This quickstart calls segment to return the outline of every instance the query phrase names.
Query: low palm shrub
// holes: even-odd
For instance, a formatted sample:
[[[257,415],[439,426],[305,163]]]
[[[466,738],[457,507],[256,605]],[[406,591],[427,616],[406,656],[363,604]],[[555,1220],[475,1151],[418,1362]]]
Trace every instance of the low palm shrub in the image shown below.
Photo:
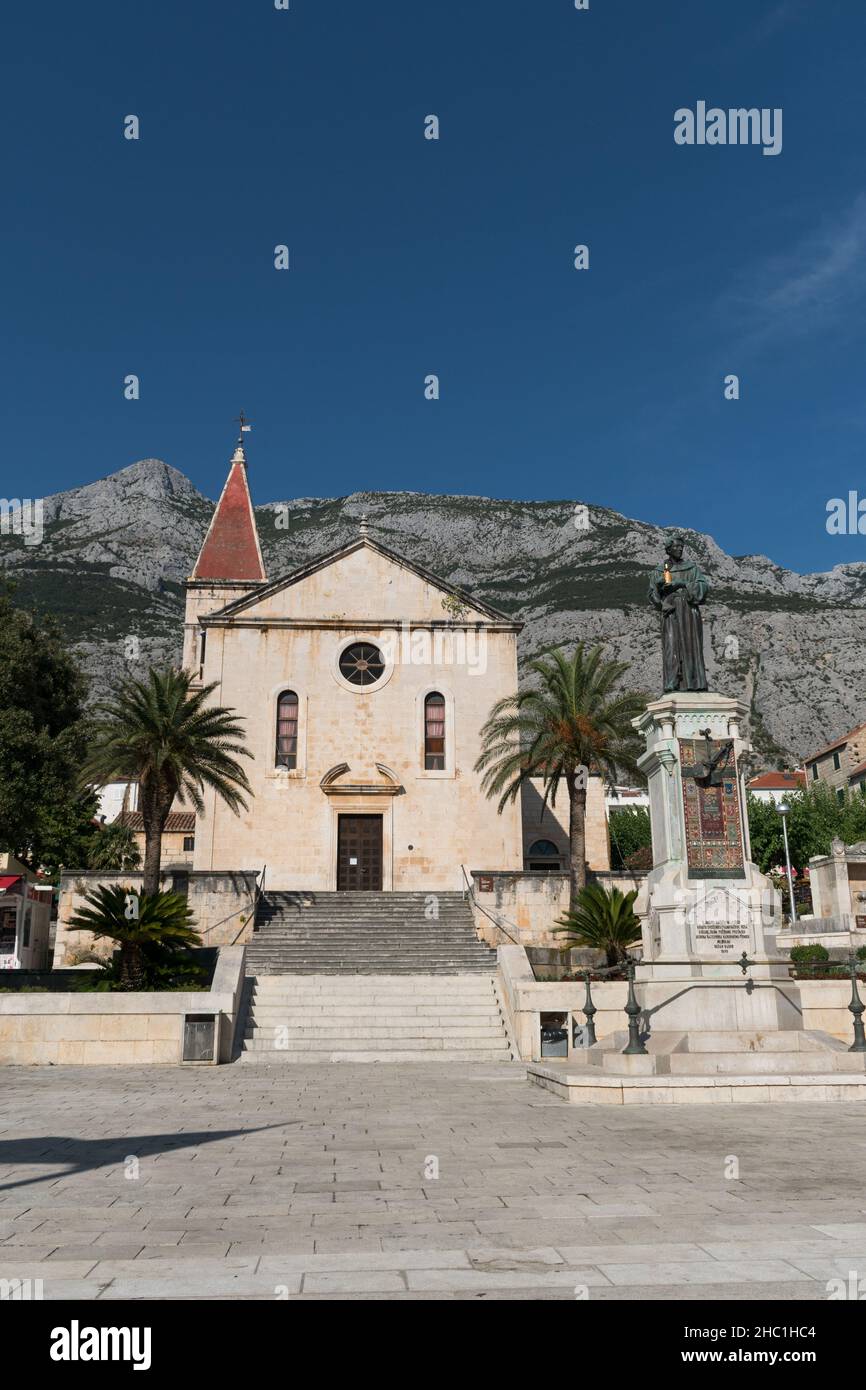
[[[167,982],[189,963],[188,948],[201,945],[201,938],[193,925],[194,917],[185,896],[170,892],[147,893],[120,886],[109,887],[101,885],[85,897],[85,905],[70,919],[70,929],[92,932],[95,939],[106,938],[119,944],[119,961],[110,963],[99,981],[90,986],[131,990],[172,987]]]
[[[625,961],[629,948],[638,944],[641,939],[641,923],[633,908],[638,889],[624,894],[614,886],[608,890],[597,884],[588,884],[578,893],[576,910],[568,910],[552,930],[554,934],[566,936],[568,940],[559,948],[564,952],[576,947],[589,947],[605,952],[607,965],[613,967]]]

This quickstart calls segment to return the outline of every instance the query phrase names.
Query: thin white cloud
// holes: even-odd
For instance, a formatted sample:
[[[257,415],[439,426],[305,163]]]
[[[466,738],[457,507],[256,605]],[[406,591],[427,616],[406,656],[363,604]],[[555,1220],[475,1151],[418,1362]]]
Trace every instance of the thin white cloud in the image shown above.
[[[866,194],[860,193],[846,212],[808,235],[787,251],[771,257],[739,277],[726,301],[727,314],[737,319],[749,338],[757,340],[800,332],[814,332],[824,327],[837,324],[858,305],[866,292]]]
[[[802,18],[805,6],[805,0],[782,0],[764,17],[757,24],[753,35],[755,39],[761,40],[772,37],[790,24],[797,22]]]

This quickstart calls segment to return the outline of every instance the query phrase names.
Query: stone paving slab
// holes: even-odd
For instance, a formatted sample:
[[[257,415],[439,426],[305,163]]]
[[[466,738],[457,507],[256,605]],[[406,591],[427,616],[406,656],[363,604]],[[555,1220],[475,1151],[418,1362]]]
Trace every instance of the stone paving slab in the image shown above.
[[[573,1106],[528,1083],[520,1064],[437,1064],[177,1069],[5,1067],[0,1105],[0,1278],[41,1278],[47,1299],[459,1300],[827,1299],[827,1280],[866,1272],[866,1193],[862,1185],[866,1114],[861,1105],[748,1105],[616,1108]]]

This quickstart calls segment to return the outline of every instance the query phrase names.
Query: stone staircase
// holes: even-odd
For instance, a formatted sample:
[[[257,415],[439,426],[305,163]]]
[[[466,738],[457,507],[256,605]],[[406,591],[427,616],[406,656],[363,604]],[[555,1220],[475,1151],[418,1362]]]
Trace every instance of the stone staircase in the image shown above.
[[[244,1063],[383,1062],[509,1062],[513,1057],[493,973],[469,973],[407,974],[265,974],[255,976],[241,1055]]]
[[[490,975],[496,968],[496,953],[477,938],[470,906],[459,891],[430,894],[407,892],[328,892],[324,893],[270,892],[260,901],[255,932],[246,949],[246,974],[258,978],[270,974],[431,975],[481,973]]]

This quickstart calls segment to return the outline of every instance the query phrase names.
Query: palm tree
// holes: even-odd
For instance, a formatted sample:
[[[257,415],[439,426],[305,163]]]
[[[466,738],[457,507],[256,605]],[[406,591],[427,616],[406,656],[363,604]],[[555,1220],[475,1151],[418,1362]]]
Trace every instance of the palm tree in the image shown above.
[[[615,887],[607,891],[598,884],[589,884],[578,895],[577,905],[564,914],[560,925],[552,928],[553,934],[568,934],[568,939],[561,949],[567,951],[576,946],[588,947],[605,951],[608,966],[615,966],[625,960],[628,948],[639,943],[641,939],[641,921],[632,909],[638,892],[637,888],[625,894]]]
[[[110,938],[120,944],[120,989],[141,990],[145,977],[145,952],[148,947],[159,946],[174,949],[183,946],[201,946],[201,937],[192,926],[193,914],[185,897],[177,893],[161,892],[150,894],[118,886],[109,887],[101,885],[85,897],[85,905],[70,920],[71,929],[91,931],[95,938]]]
[[[537,680],[516,695],[504,698],[495,704],[482,730],[483,751],[474,768],[485,773],[481,784],[488,797],[499,794],[498,812],[519,795],[523,783],[536,776],[544,779],[544,804],[554,805],[561,782],[565,781],[570,805],[569,830],[570,854],[570,910],[576,910],[578,894],[586,884],[585,823],[588,776],[595,772],[614,782],[617,770],[634,772],[640,744],[630,722],[645,709],[646,699],[641,693],[615,690],[628,668],[627,663],[604,659],[600,645],[587,652],[581,641],[570,658],[557,649],[546,659],[536,659],[528,667]]]
[[[141,866],[141,853],[132,831],[129,826],[116,821],[100,828],[91,842],[87,858],[88,869],[95,870],[132,872]]]
[[[145,837],[143,892],[153,894],[158,892],[162,833],[174,800],[190,801],[197,812],[203,811],[203,789],[210,786],[234,812],[247,807],[242,794],[252,792],[245,771],[233,755],[252,756],[244,745],[242,723],[229,708],[207,704],[218,683],[192,689],[192,673],[169,668],[163,671],[151,669],[146,680],[126,679],[114,698],[97,706],[98,722],[93,745],[81,773],[86,782],[100,783],[121,780],[137,780]]]

